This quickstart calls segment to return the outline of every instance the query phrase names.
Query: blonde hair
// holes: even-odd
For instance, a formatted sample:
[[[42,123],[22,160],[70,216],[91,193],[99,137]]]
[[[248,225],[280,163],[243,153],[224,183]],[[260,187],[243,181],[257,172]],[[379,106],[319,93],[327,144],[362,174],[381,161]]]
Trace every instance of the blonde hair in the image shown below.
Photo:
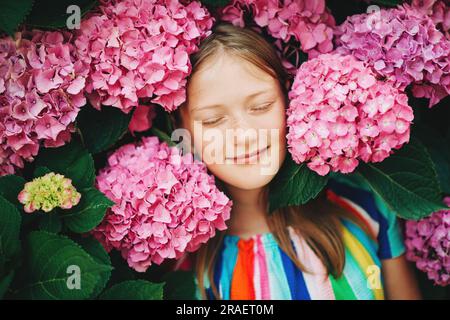
[[[338,277],[342,274],[345,262],[345,250],[341,233],[341,225],[339,217],[345,217],[356,220],[351,214],[328,200],[323,190],[316,198],[301,206],[290,206],[279,209],[266,217],[270,230],[282,250],[291,258],[298,268],[305,272],[309,272],[299,260],[291,243],[287,227],[291,226],[307,243],[323,263],[329,274]],[[192,72],[191,76],[197,71],[203,63],[218,54],[224,52],[243,58],[274,77],[278,80],[286,100],[286,106],[288,101],[288,89],[285,82],[292,82],[292,76],[285,69],[273,46],[257,33],[252,30],[222,23],[215,27],[212,34],[204,40],[195,54],[191,55]],[[225,235],[225,231],[219,232],[195,253],[195,268],[198,285],[203,299],[207,298],[204,280],[204,276],[206,271],[214,295],[217,300],[221,298],[214,282],[214,265]],[[179,111],[182,106],[171,115],[176,126],[181,123]],[[268,186],[265,187],[264,201],[268,201]],[[220,187],[223,183],[216,179]],[[354,221],[364,228],[359,221]]]

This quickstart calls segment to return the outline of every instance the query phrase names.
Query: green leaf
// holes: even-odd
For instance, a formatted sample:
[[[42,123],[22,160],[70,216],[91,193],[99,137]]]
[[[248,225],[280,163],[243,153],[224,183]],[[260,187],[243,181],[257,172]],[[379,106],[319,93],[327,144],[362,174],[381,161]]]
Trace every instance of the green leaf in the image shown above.
[[[28,214],[23,211],[24,205],[18,201],[18,195],[24,188],[26,182],[22,177],[14,175],[8,175],[0,177],[0,194],[5,198],[11,203],[15,205],[22,219],[21,224],[25,227],[34,223],[39,217],[35,214]]]
[[[75,187],[79,190],[85,188],[92,187],[94,182],[95,174],[94,162],[90,153],[82,146],[80,141],[74,136],[72,142],[60,148],[50,148],[42,149],[35,161],[36,166],[42,166],[46,167],[52,171],[62,174],[71,179]]]
[[[68,210],[64,210],[62,217],[66,226],[72,231],[78,233],[84,233],[93,229],[102,221],[107,209],[115,204],[100,191],[94,188],[88,188],[80,191],[81,195],[80,202],[74,207]]]
[[[43,176],[51,172],[52,171],[48,168],[44,166],[40,166],[36,168],[33,173],[33,177],[35,178]]]
[[[289,153],[288,153],[284,162],[278,173],[270,184],[269,189],[269,212],[272,212],[277,209],[280,208],[293,205],[301,205],[316,197],[325,186],[328,180],[328,176],[321,176],[311,170],[304,164],[298,165],[292,159]]]
[[[169,272],[162,278],[165,282],[164,291],[164,300],[196,300],[196,291],[195,276],[192,271],[172,271],[174,272]]]
[[[34,27],[54,29],[62,28],[66,28],[67,19],[74,13],[67,13],[67,8],[71,5],[77,5],[80,9],[81,13],[81,17],[94,7],[98,1],[94,0],[60,0],[56,1],[50,0],[39,0],[34,4],[33,9],[27,19],[26,24]]]
[[[30,12],[33,6],[33,0],[16,0],[12,1],[0,1],[0,30],[4,31],[8,34],[12,36],[16,30],[19,25],[25,20],[25,18]]]
[[[205,5],[213,7],[220,7],[225,6],[231,1],[229,0],[202,0],[201,2]]]
[[[166,123],[167,131],[169,132],[168,136],[169,136],[173,133],[174,129],[174,125],[173,125],[171,117],[169,113],[165,112],[164,111],[165,123]]]
[[[101,111],[99,111],[88,105],[81,110],[77,118],[77,125],[81,130],[84,142],[89,151],[94,154],[104,151],[114,145],[124,134],[128,132],[128,126],[131,119],[132,113],[125,114],[120,109],[112,107],[103,107]]]
[[[100,242],[90,236],[89,238],[84,238],[78,241],[78,242],[83,248],[86,252],[90,254],[93,259],[98,263],[107,266],[111,267],[113,269],[111,265],[111,260],[108,254],[104,248],[100,243]],[[96,298],[102,291],[105,287],[109,280],[111,276],[111,270],[109,269],[101,273],[100,274],[100,280],[94,290],[90,298]]]
[[[402,0],[372,0],[370,4],[376,4],[387,7],[395,7],[403,2]]]
[[[2,196],[21,210],[23,206],[18,200],[18,196],[19,192],[23,189],[26,182],[23,178],[15,175],[8,175],[0,177],[0,195]]]
[[[100,299],[105,300],[162,300],[163,296],[163,291],[164,283],[153,283],[148,281],[142,280],[130,280],[115,285],[105,291],[100,297]]]
[[[435,166],[440,183],[441,188],[444,193],[450,194],[450,139],[442,136],[435,129],[428,126],[416,124],[413,128],[412,133],[418,140],[422,142],[428,151]]]
[[[177,144],[173,141],[172,141],[169,135],[161,130],[155,127],[152,127],[150,130],[152,134],[158,137],[161,142],[165,142],[170,146],[174,146]]]
[[[0,279],[0,299],[4,299],[3,298],[9,287],[13,279],[15,274],[15,270],[11,270],[4,278]]]
[[[119,251],[113,250],[109,252],[112,264],[114,267],[109,284],[112,285],[120,283],[124,281],[135,280],[140,276],[139,273],[130,268],[128,264]]]
[[[20,250],[20,240],[19,240],[21,220],[21,216],[17,208],[12,203],[7,200],[2,196],[0,196],[0,278],[4,273],[4,269],[10,261],[14,260],[18,254]]]
[[[383,199],[389,208],[399,216],[406,219],[419,219],[428,215],[435,211],[445,208],[441,201],[441,192],[433,163],[425,147],[416,139],[412,138],[410,142],[381,163],[375,164],[369,164],[361,163],[358,168],[358,172],[362,175],[375,193]]]
[[[64,236],[50,233],[43,231],[34,231],[29,234],[27,242],[27,256],[28,258],[26,272],[28,279],[28,284],[17,293],[19,297],[23,297],[29,299],[86,299],[90,297],[101,280],[101,273],[111,269],[111,267],[98,263],[84,250],[80,246],[70,239]],[[75,286],[74,278],[79,275],[80,287]]]
[[[334,180],[340,183],[346,184],[354,188],[364,189],[365,190],[371,192],[371,188],[369,184],[367,182],[361,175],[356,172],[348,174],[344,174],[339,172],[330,172],[329,176],[330,180]]]
[[[39,229],[45,231],[47,231],[53,233],[58,233],[60,232],[62,228],[62,224],[60,216],[57,212],[56,208],[49,213],[43,213],[39,221]]]

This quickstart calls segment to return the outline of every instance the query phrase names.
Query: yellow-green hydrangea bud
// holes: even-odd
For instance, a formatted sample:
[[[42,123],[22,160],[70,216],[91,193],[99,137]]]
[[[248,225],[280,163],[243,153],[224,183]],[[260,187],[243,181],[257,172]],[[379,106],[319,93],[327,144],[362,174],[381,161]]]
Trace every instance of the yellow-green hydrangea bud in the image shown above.
[[[60,174],[55,174],[53,171],[43,176],[36,178],[32,181],[26,183],[23,190],[18,194],[18,199],[24,206],[24,211],[30,213],[36,210],[41,210],[48,212],[57,207],[65,209],[69,209],[78,204],[81,197],[81,195],[72,184],[71,179],[67,178]]]

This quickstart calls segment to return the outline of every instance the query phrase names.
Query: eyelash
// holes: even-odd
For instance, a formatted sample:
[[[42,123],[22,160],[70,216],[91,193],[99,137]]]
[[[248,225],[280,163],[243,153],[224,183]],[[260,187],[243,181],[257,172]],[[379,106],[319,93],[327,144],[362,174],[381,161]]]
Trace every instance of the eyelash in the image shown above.
[[[217,120],[211,121],[203,121],[202,124],[205,125],[213,125],[219,122],[222,118],[222,117],[220,118],[215,119]]]
[[[262,111],[267,109],[274,103],[272,102],[264,104],[262,106],[258,107],[251,108],[252,110],[257,111]],[[203,121],[202,125],[212,125],[216,124],[221,121],[222,117],[220,117],[213,121]]]
[[[274,102],[272,102],[264,104],[259,107],[256,107],[252,108],[252,110],[259,111],[265,110],[269,108],[273,103]]]

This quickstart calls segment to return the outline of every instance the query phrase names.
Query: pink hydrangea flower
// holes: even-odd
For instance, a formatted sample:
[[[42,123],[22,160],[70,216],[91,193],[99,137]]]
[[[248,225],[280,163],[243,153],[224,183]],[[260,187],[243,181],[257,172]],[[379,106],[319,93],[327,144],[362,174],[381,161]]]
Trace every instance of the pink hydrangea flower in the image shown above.
[[[167,258],[179,258],[186,252],[193,252],[214,235],[216,229],[221,230],[226,229],[225,221],[229,219],[232,202],[215,185],[214,177],[208,174],[204,163],[193,158],[192,154],[182,155],[178,147],[170,147],[165,143],[160,143],[156,137],[144,137],[141,143],[124,145],[109,156],[107,166],[100,171],[96,181],[98,189],[116,203],[107,213],[103,221],[93,232],[94,236],[104,245],[107,250],[117,249],[128,262],[129,266],[140,272],[144,272],[152,263],[160,264]]]
[[[293,46],[288,43],[293,40],[300,44],[300,49],[304,52],[311,58],[315,57],[321,53],[325,53],[330,52],[333,48],[333,29],[335,25],[335,21],[329,10],[325,7],[325,0],[232,0],[230,4],[223,8],[219,11],[220,19],[231,23],[237,26],[243,27],[250,22],[245,19],[248,15],[252,19],[251,23],[261,28],[265,28],[270,36],[281,41],[282,51],[291,50]]]
[[[287,113],[288,135],[287,133],[288,149],[297,163],[307,162],[307,167],[321,175],[325,175],[332,171],[346,173],[354,171],[360,160],[367,162],[380,162],[389,156],[391,152],[409,141],[411,122],[413,118],[413,110],[408,104],[406,95],[392,86],[392,83],[378,80],[370,68],[350,55],[344,56],[334,53],[332,54],[323,54],[302,64],[297,73],[292,87],[289,93],[290,103]]]
[[[185,92],[186,78],[191,70],[189,55],[197,50],[200,41],[211,33],[211,29],[214,20],[206,9],[197,0],[185,5],[177,0],[125,0],[121,1],[104,1],[100,7],[100,11],[83,20],[75,42],[81,60],[90,65],[90,74],[85,87],[92,105],[99,109],[101,105],[115,106],[127,113],[138,104],[139,98],[152,98],[151,102],[161,105],[168,111],[172,111],[185,101]]]
[[[32,161],[42,143],[47,147],[54,147],[61,146],[69,140],[74,128],[74,121],[80,109],[86,102],[83,91],[88,70],[87,65],[77,59],[72,42],[72,35],[67,32],[48,32],[33,30],[32,32],[16,33],[16,41],[9,37],[0,39],[0,175],[11,174],[18,168],[22,168],[25,161]]]
[[[427,273],[428,278],[438,285],[442,286],[446,286],[450,284],[450,258],[449,254],[450,250],[450,209],[448,210],[441,210],[433,213],[429,216],[418,221],[408,220],[405,225],[406,231],[405,244],[407,248],[406,256],[408,260],[415,262],[418,269]],[[443,202],[450,207],[450,197],[446,197]]]
[[[138,105],[134,111],[131,119],[129,125],[129,130],[133,135],[135,131],[136,132],[140,132],[148,130],[152,127],[152,121],[156,116],[155,105]]]
[[[367,62],[380,75],[392,80],[398,88],[403,89],[412,83],[412,92],[415,97],[424,97],[430,99],[429,106],[433,106],[450,93],[450,41],[437,29],[432,19],[421,11],[406,4],[393,9],[384,9],[372,14],[361,14],[351,16],[341,25],[335,29],[335,39],[337,46],[337,52],[354,55],[357,59]]]
[[[415,9],[431,17],[436,26],[440,31],[444,33],[447,39],[450,40],[450,0],[414,0],[410,3]]]

